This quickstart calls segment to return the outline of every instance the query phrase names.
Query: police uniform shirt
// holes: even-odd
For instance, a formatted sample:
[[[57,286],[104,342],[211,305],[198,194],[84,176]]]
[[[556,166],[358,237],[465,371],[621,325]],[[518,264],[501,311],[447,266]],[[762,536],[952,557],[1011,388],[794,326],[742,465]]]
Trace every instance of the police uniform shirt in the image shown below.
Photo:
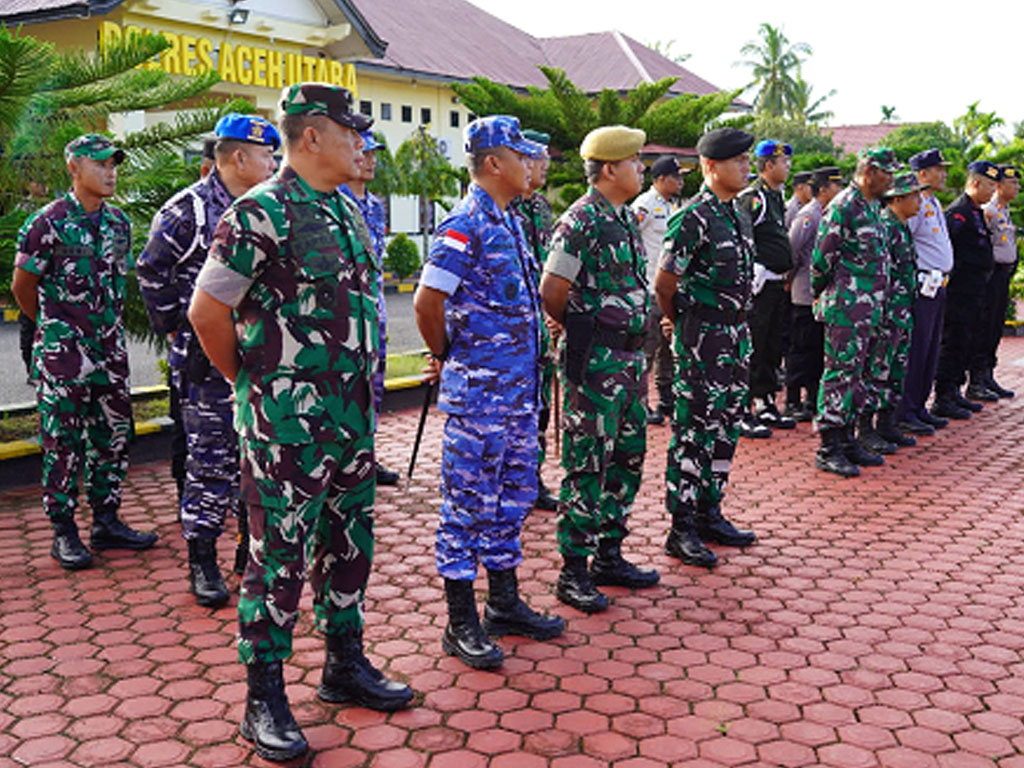
[[[986,223],[991,234],[994,261],[998,264],[1014,264],[1018,257],[1016,242],[1016,228],[1010,217],[1009,207],[1001,204],[994,196],[993,199],[983,207]]]
[[[658,268],[659,257],[668,221],[674,209],[673,205],[652,186],[633,201],[632,206],[635,213],[648,261],[647,274],[649,287],[653,290],[654,281]]]
[[[794,305],[809,306],[814,302],[810,285],[810,265],[816,238],[822,215],[821,203],[817,199],[813,199],[803,207],[795,217],[789,229],[789,235],[793,257],[793,268],[791,282],[791,300]]]
[[[917,269],[924,271],[937,270],[947,275],[953,268],[953,250],[941,205],[935,196],[925,191],[921,193],[921,206],[918,214],[906,222],[913,236],[917,259]]]

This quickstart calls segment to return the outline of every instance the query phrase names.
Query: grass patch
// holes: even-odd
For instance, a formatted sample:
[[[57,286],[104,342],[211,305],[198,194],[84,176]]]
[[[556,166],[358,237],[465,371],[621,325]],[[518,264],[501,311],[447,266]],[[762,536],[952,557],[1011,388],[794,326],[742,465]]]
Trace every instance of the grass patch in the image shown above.
[[[38,417],[36,413],[20,415],[5,415],[0,421],[0,442],[6,442],[36,438],[39,434]],[[169,415],[169,397],[163,397],[132,401],[135,421],[144,421]]]
[[[411,352],[400,354],[388,354],[385,374],[386,378],[398,378],[407,376],[420,375],[425,362],[425,352]]]

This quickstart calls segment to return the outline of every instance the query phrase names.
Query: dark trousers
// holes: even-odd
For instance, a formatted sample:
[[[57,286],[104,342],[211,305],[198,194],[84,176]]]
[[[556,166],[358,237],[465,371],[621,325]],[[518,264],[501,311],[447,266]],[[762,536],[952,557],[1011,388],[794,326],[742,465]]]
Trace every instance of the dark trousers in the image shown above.
[[[934,297],[930,298],[918,294],[915,299],[913,309],[914,320],[904,388],[898,416],[901,420],[908,414],[919,415],[924,411],[935,376],[939,352],[946,302],[946,288],[940,288]]]
[[[750,369],[750,395],[754,398],[771,397],[778,389],[776,372],[781,363],[783,347],[784,330],[789,302],[789,295],[782,280],[768,280],[762,289],[753,299],[753,304],[749,319],[749,325],[753,349],[752,350]]]
[[[985,304],[986,288],[990,272],[963,271],[952,276],[947,289],[947,302],[942,334],[942,338],[935,380],[936,396],[949,394],[965,383],[967,371],[974,359],[975,351],[985,343],[988,323],[987,308]]]
[[[811,306],[793,304],[791,308],[790,341],[786,359],[787,402],[795,405],[801,402],[801,391],[806,389],[808,402],[815,405],[823,367],[824,325],[814,320]]]
[[[31,376],[31,357],[34,344],[34,338],[36,327],[36,323],[32,320],[23,312],[19,314],[19,343],[21,354],[27,374]]]
[[[1016,263],[1008,264],[997,263],[987,283],[985,300],[986,322],[982,334],[983,341],[977,348],[971,367],[971,371],[985,371],[995,368],[997,364],[997,353],[1004,329],[1011,280],[1016,268]]]
[[[656,388],[659,394],[659,404],[666,407],[671,406],[673,401],[671,391],[674,372],[674,355],[671,342],[662,331],[661,322],[664,315],[655,303],[649,313],[644,348],[646,365],[645,370],[645,379],[641,389],[642,400],[647,404],[647,376],[654,370]]]

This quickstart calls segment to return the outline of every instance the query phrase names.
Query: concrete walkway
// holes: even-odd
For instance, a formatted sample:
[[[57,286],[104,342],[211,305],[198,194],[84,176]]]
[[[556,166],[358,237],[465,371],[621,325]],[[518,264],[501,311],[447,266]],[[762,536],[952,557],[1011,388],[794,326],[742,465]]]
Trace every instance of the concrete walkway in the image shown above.
[[[506,664],[497,672],[475,672],[439,652],[446,608],[432,561],[442,416],[432,413],[416,475],[409,486],[381,490],[377,510],[377,557],[369,589],[366,635],[370,658],[419,692],[415,708],[388,715],[316,699],[324,643],[310,628],[308,591],[287,674],[291,701],[313,749],[298,765],[534,768],[692,766],[1024,766],[1024,339],[1005,339],[999,379],[1022,394],[948,428],[855,480],[844,480],[812,469],[816,441],[807,424],[767,441],[741,442],[725,512],[758,532],[761,542],[745,551],[719,550],[723,563],[713,572],[684,566],[661,553],[667,524],[663,510],[666,427],[651,429],[646,474],[625,549],[630,557],[661,569],[661,585],[641,592],[610,588],[612,609],[589,618],[556,602],[552,592],[559,565],[554,542],[554,514],[534,512],[526,524],[521,581],[531,603],[566,617],[566,636],[547,644],[505,637]],[[148,553],[106,553],[91,570],[67,575],[49,557],[50,534],[34,488],[0,495],[0,766],[265,766],[237,734],[246,685],[234,651],[235,609],[201,610],[186,592],[184,543],[179,537],[166,462],[131,469],[123,513],[133,524],[161,531],[160,544]],[[394,468],[405,466],[418,413],[387,414],[381,427],[380,454]],[[553,457],[544,474],[555,485],[560,473]]]

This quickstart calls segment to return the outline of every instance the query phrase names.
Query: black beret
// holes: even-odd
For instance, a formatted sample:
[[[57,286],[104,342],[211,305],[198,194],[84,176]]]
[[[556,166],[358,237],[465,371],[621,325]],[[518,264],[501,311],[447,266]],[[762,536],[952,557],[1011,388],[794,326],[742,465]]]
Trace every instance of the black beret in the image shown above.
[[[802,172],[798,172],[793,175],[793,185],[803,184],[811,182],[812,173],[807,171]]]
[[[752,134],[733,128],[727,127],[715,129],[704,134],[698,142],[696,148],[700,156],[711,159],[718,160],[728,159],[744,153],[749,149],[756,139]]]

